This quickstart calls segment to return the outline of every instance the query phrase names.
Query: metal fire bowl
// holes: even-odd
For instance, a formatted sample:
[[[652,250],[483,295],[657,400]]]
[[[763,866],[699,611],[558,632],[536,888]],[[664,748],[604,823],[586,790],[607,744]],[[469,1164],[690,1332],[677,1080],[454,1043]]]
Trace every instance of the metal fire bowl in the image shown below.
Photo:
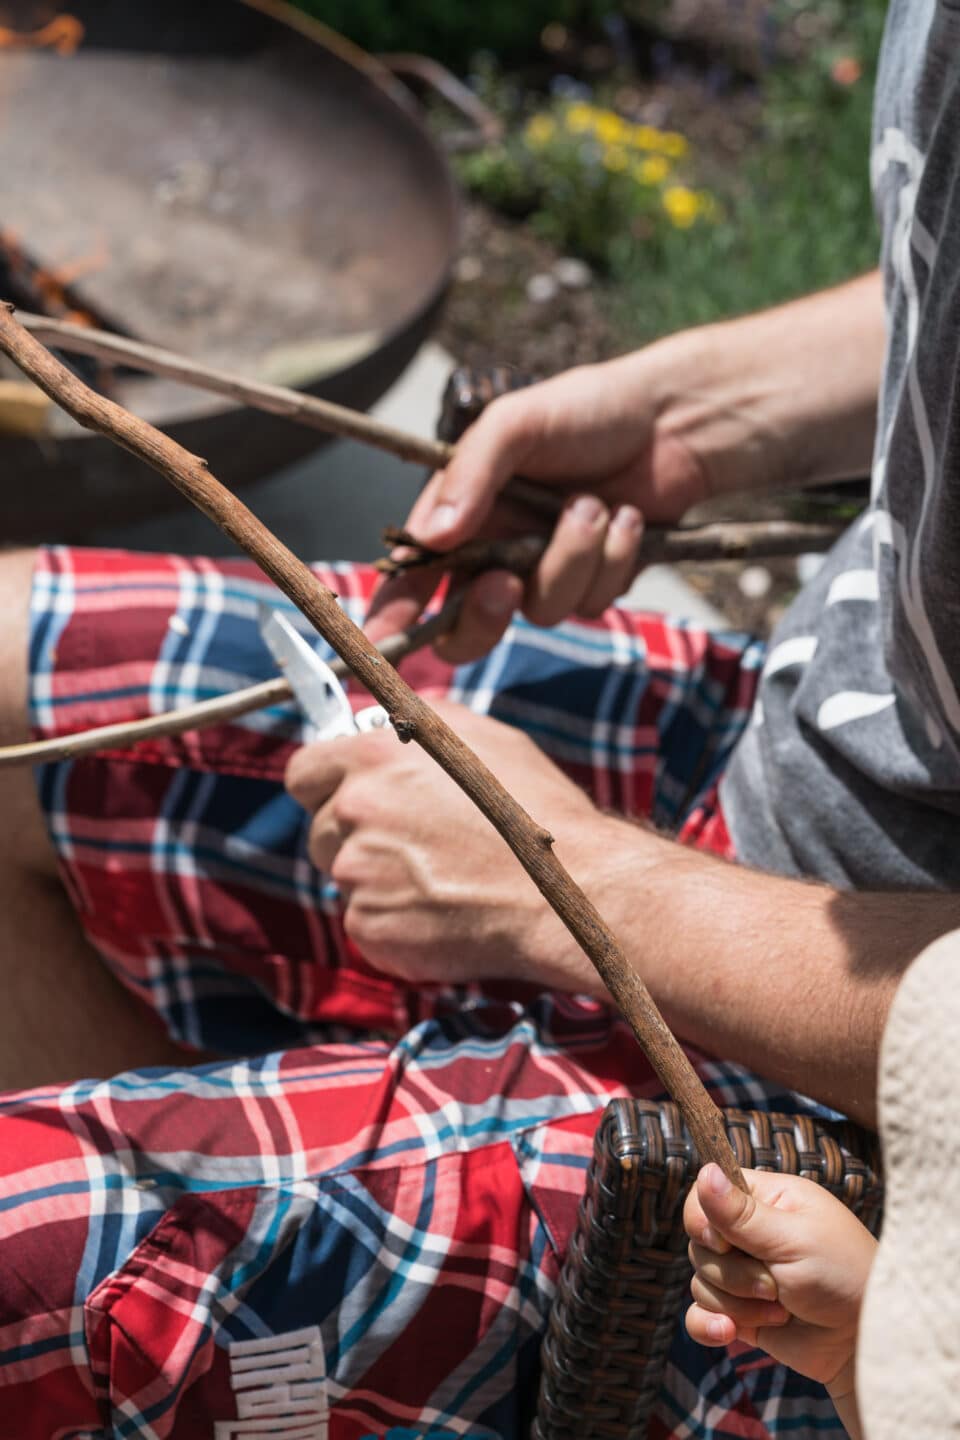
[[[457,241],[457,196],[444,156],[423,129],[407,92],[371,58],[273,0],[88,0],[68,6],[84,37],[72,55],[24,43],[0,51],[0,227],[39,266],[69,281],[69,300],[108,327],[218,365],[366,409],[401,371],[430,327],[448,282]],[[91,517],[135,518],[170,504],[170,489],[130,456],[60,415],[40,440],[0,438],[4,482],[0,540],[81,539]],[[104,391],[208,460],[215,473],[236,488],[317,448],[317,433],[171,382],[119,373],[104,378]],[[65,10],[45,0],[0,0],[0,27],[33,37]]]

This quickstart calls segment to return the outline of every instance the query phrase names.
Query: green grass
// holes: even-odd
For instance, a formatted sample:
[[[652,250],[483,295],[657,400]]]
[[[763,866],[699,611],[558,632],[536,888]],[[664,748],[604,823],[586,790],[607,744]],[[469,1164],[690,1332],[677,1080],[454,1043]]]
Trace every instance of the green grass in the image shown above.
[[[642,249],[639,245],[616,274],[617,308],[631,337],[639,339],[765,306],[842,281],[877,264],[878,235],[870,198],[868,173],[873,80],[885,6],[878,0],[865,0],[838,25],[836,36],[804,66],[784,67],[772,73],[766,85],[763,133],[746,157],[741,173],[717,188],[721,211],[716,223],[687,236],[676,232],[663,235],[649,268]],[[856,55],[864,69],[854,86],[839,85],[830,72],[841,55]]]

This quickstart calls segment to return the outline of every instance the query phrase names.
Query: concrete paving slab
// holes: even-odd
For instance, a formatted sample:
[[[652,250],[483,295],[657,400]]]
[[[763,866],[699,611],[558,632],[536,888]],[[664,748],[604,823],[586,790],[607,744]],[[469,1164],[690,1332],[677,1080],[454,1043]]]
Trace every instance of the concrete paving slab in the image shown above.
[[[686,582],[674,566],[652,565],[640,573],[620,603],[631,609],[654,611],[678,619],[684,619],[710,630],[727,630],[733,627],[724,615]]]

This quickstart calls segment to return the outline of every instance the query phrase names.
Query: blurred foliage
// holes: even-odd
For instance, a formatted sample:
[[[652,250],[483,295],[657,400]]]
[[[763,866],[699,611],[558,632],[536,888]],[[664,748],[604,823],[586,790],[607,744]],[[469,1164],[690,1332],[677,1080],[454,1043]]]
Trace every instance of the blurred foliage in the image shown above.
[[[614,275],[625,268],[638,244],[649,247],[663,228],[690,230],[716,214],[714,197],[685,183],[682,168],[691,148],[683,135],[648,125],[631,123],[611,110],[580,99],[556,99],[550,108],[537,110],[506,142],[460,161],[464,182],[504,213],[528,217],[534,229],[561,250],[579,256]]]
[[[420,51],[454,68],[465,66],[478,51],[490,51],[505,63],[536,53],[542,29],[552,21],[578,28],[594,23],[615,7],[615,0],[484,0],[483,4],[466,4],[459,0],[293,0],[298,6],[369,51]]]
[[[638,268],[630,280],[659,331],[766,305],[840,281],[877,263],[878,235],[868,186],[873,84],[886,6],[883,0],[860,0],[853,4],[790,5],[793,13],[816,9],[819,23],[832,16],[832,24],[804,62],[775,66],[766,78],[763,132],[724,194],[721,220],[692,247],[672,248],[666,257],[672,284],[652,295]]]
[[[840,281],[877,263],[878,238],[869,192],[869,157],[873,84],[886,7],[885,0],[783,0],[782,21],[810,35],[804,59],[774,64],[763,79],[762,125],[736,170],[718,170],[677,135],[664,172],[648,168],[616,132],[656,140],[652,127],[632,126],[601,106],[587,102],[584,86],[572,86],[579,99],[562,98],[533,113],[500,147],[461,162],[463,179],[475,192],[510,215],[523,216],[560,249],[581,255],[606,273],[612,285],[612,308],[625,340],[637,342],[668,331],[769,305]],[[496,74],[483,78],[487,97],[497,103]],[[589,111],[593,124],[569,126]]]
[[[737,164],[691,147],[682,135],[628,122],[608,108],[602,82],[595,90],[577,78],[557,77],[550,95],[526,95],[516,69],[543,55],[539,42],[545,26],[563,26],[579,34],[597,33],[604,16],[625,15],[649,24],[670,7],[667,0],[490,0],[479,8],[444,0],[296,0],[305,9],[369,50],[422,50],[458,69],[503,116],[509,129],[503,145],[457,161],[463,181],[473,192],[507,215],[524,220],[562,252],[582,256],[606,276],[614,318],[627,343],[770,304],[839,281],[876,263],[878,239],[869,195],[868,166],[872,89],[887,0],[773,0],[773,20],[800,43],[803,58],[772,63],[761,77],[762,122]],[[762,12],[766,38],[772,33],[770,10]],[[723,106],[724,96],[707,97],[703,104]],[[659,72],[658,84],[669,88],[670,74]],[[725,0],[741,14],[744,0]],[[622,74],[609,81],[613,96]]]

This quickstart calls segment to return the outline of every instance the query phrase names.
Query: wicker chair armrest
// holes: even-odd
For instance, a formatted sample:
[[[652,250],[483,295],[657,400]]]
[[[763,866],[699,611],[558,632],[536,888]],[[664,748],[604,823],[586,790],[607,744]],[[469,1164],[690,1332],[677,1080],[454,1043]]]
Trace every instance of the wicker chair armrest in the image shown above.
[[[674,1103],[619,1099],[609,1103],[599,1123],[576,1226],[559,1280],[541,1353],[542,1369],[533,1440],[641,1440],[655,1401],[691,1276],[682,1221],[683,1205],[700,1163]],[[831,1190],[875,1233],[879,1227],[883,1200],[877,1137],[848,1122],[825,1122],[808,1116],[729,1109],[724,1113],[728,1132],[741,1166],[803,1176]]]

